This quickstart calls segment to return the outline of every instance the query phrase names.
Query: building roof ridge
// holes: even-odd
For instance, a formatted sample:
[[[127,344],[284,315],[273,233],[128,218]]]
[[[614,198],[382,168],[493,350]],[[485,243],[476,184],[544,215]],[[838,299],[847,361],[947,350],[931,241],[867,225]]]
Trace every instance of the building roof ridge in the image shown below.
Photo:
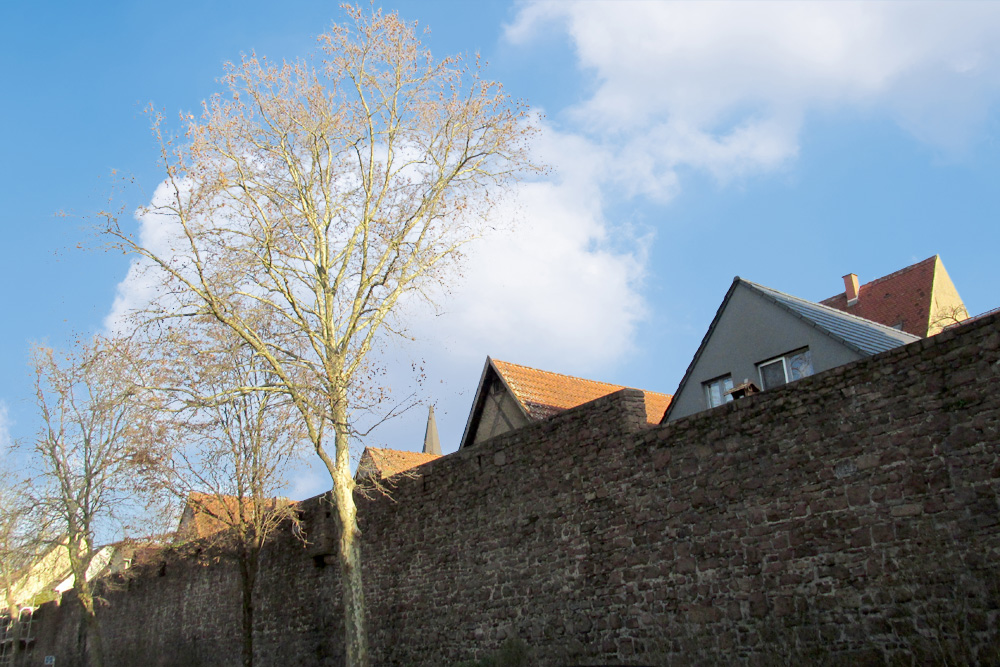
[[[366,446],[363,451],[356,475],[369,474],[371,470],[365,473],[365,458],[371,461],[372,469],[383,478],[407,471],[443,457],[443,454],[435,454],[418,451]]]
[[[442,456],[437,454],[431,454],[419,451],[406,449],[400,449],[388,447],[380,447],[366,446],[365,449],[377,452],[389,452],[394,453],[413,454],[423,456]]]
[[[767,292],[771,292],[786,298],[816,307],[821,308],[832,316],[856,322],[867,326],[871,326],[892,334],[901,334],[912,337],[915,340],[919,340],[920,337],[873,320],[854,315],[848,312],[826,305],[821,302],[810,301],[745,279],[739,279],[743,282],[753,287]]]
[[[666,396],[672,395],[661,392],[656,392],[626,385],[606,382],[541,369],[511,362],[504,361],[497,359],[492,359],[493,363],[506,366],[510,366],[533,372],[577,381],[605,387],[613,387],[619,389],[634,389],[647,394]]]
[[[939,253],[935,255],[897,270],[888,274],[874,279],[864,283],[859,286],[859,290],[866,287],[874,286],[886,281],[900,276],[918,268],[926,264],[939,258]],[[822,304],[825,301],[836,299],[844,294],[841,292],[816,303]]]

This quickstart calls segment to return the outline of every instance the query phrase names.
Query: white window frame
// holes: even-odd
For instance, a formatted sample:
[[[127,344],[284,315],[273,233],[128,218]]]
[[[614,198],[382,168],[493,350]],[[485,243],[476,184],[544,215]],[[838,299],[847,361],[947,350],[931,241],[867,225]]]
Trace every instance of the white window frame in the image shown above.
[[[762,390],[766,390],[776,388],[767,386],[764,380],[764,368],[779,363],[784,376],[784,382],[779,387],[801,378],[790,379],[791,377],[790,358],[803,353],[809,354],[810,375],[815,373],[812,364],[811,353],[809,347],[804,347],[790,351],[779,356],[768,359],[757,364],[758,376],[760,380]]]
[[[764,368],[778,365],[782,371],[784,381],[778,387],[788,383],[788,369],[786,365],[785,357],[781,356],[758,364],[758,372],[762,390],[767,390],[773,388],[773,387],[768,386],[764,379]]]
[[[725,393],[732,389],[734,385],[731,374],[727,374],[702,383],[706,402],[709,409],[720,406],[733,401],[732,394]],[[713,404],[711,391],[713,386],[719,384],[720,396],[721,403]],[[728,386],[725,385],[728,380]]]

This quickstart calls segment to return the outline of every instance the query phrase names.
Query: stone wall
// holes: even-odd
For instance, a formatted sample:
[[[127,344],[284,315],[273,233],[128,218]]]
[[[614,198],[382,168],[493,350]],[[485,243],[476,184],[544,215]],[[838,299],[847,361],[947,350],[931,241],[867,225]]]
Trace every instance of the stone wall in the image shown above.
[[[399,482],[392,497],[358,501],[365,542],[365,578],[375,665],[441,665],[482,656],[515,635],[529,643],[540,665],[871,663],[949,658],[960,662],[1000,662],[997,622],[1000,605],[1000,315],[663,426],[646,426],[641,392],[626,390],[437,460]],[[126,589],[108,592],[101,613],[110,665],[238,665],[238,590],[231,566],[205,557],[173,559],[125,582]],[[267,551],[258,616],[258,665],[341,665],[339,596],[331,521],[321,499],[302,504],[308,546],[284,534]],[[31,664],[56,654],[58,665],[74,665],[80,644],[76,616],[65,604],[43,609]]]

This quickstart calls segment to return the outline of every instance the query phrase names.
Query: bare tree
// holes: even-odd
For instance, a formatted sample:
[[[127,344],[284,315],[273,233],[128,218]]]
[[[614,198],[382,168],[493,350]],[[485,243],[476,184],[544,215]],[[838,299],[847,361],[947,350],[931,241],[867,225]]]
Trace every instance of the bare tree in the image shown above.
[[[240,576],[242,620],[242,657],[245,667],[253,665],[254,598],[261,553],[269,536],[283,523],[298,519],[292,503],[276,496],[286,481],[286,469],[305,441],[301,418],[284,393],[273,391],[274,374],[247,344],[210,320],[197,339],[175,340],[167,349],[170,354],[169,366],[176,379],[170,392],[171,403],[182,405],[174,421],[183,435],[157,468],[159,482],[186,503],[180,539],[210,539],[234,553]]]
[[[463,245],[480,233],[495,198],[531,166],[525,152],[533,130],[521,105],[510,101],[498,84],[480,79],[480,64],[453,57],[436,61],[415,36],[414,27],[393,15],[347,7],[348,22],[319,37],[319,61],[273,64],[252,54],[227,69],[228,97],[216,96],[206,103],[200,120],[190,119],[184,141],[177,145],[164,138],[161,118],[156,121],[166,179],[145,214],[175,232],[171,250],[159,250],[135,235],[111,213],[106,228],[117,247],[140,254],[144,265],[164,281],[161,315],[208,315],[232,331],[267,363],[278,387],[298,410],[313,450],[329,472],[338,533],[348,665],[369,665],[360,543],[350,457],[357,407],[380,392],[378,366],[369,354],[384,336],[404,332],[398,306],[409,296],[419,298],[448,283]]]
[[[103,664],[103,653],[92,585],[88,578],[97,553],[96,542],[99,536],[105,539],[127,531],[131,522],[142,516],[144,506],[139,499],[147,491],[136,475],[136,466],[153,458],[153,449],[162,436],[145,402],[141,400],[139,387],[145,383],[136,380],[137,366],[122,342],[98,337],[91,341],[79,342],[72,352],[59,356],[52,349],[38,346],[32,350],[36,381],[36,397],[42,423],[34,448],[41,472],[43,511],[49,514],[58,530],[66,535],[65,544],[77,594],[83,608],[87,634],[88,664],[99,667]]]

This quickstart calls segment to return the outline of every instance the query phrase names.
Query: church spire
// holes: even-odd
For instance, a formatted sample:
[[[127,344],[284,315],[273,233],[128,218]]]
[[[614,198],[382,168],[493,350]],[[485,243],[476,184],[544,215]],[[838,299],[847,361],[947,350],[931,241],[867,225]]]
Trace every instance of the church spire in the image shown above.
[[[423,453],[428,454],[441,455],[441,448],[432,404],[429,409],[423,449]]]

